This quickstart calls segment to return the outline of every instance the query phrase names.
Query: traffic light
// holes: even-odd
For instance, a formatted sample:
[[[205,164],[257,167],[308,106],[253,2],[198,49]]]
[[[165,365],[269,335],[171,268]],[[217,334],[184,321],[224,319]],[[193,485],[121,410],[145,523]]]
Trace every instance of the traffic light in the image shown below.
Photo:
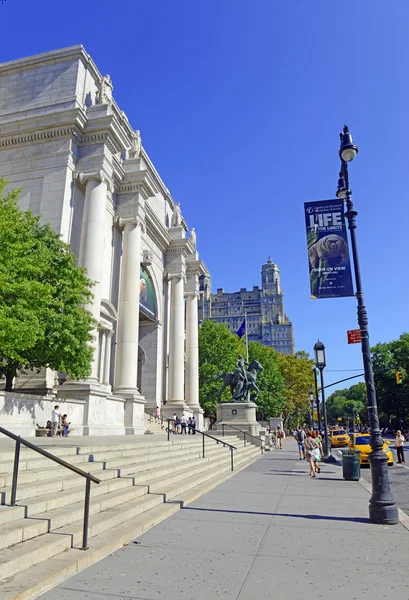
[[[395,377],[396,375],[396,383],[398,384],[402,384],[403,377],[401,372],[399,371],[397,371]]]

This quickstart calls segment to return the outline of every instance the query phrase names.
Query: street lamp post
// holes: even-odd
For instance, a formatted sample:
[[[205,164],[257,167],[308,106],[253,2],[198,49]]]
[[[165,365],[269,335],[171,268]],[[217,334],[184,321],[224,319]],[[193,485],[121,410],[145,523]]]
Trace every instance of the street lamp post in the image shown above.
[[[314,398],[312,385],[310,385],[309,396],[309,398],[311,406],[311,425],[313,431],[314,429]]]
[[[324,426],[324,449],[323,462],[336,462],[334,458],[331,454],[329,441],[328,434],[328,429],[325,398],[324,380],[323,371],[326,365],[325,351],[325,347],[323,343],[318,340],[314,346],[315,363],[320,372],[321,390],[321,404],[323,412]]]
[[[372,522],[382,524],[397,524],[399,520],[398,509],[390,488],[388,470],[388,459],[383,450],[383,442],[379,426],[378,414],[368,330],[368,318],[363,293],[358,253],[356,233],[356,219],[357,213],[354,209],[351,190],[349,186],[348,164],[357,156],[358,148],[353,143],[352,137],[347,126],[344,126],[343,132],[340,133],[340,145],[339,154],[341,162],[337,193],[338,198],[345,200],[347,211],[345,215],[348,221],[348,226],[350,233],[352,253],[354,268],[358,309],[358,322],[361,334],[361,341],[367,398],[368,412],[370,424],[371,440],[371,452],[368,457],[370,462],[372,479],[372,495],[369,502],[369,517]]]
[[[313,368],[314,375],[315,389],[315,398],[317,410],[318,426],[318,430],[321,431],[321,427],[320,410],[319,404],[320,404],[318,391],[317,370],[316,368]]]

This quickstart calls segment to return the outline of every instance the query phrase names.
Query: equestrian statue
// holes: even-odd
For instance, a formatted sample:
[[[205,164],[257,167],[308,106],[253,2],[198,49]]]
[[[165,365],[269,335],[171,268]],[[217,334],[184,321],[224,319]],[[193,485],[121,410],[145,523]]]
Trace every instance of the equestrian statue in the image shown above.
[[[221,397],[225,389],[229,386],[232,397],[230,401],[235,402],[248,402],[257,400],[259,389],[256,384],[257,374],[264,370],[258,360],[254,360],[249,364],[244,360],[242,355],[239,355],[234,372],[220,372],[214,380],[223,379],[223,383],[218,395],[218,402],[221,403]],[[246,366],[248,367],[246,371]]]

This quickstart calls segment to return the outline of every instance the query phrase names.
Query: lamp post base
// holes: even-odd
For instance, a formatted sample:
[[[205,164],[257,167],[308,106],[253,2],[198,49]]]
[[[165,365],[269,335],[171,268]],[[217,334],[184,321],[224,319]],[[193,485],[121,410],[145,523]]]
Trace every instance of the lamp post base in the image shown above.
[[[371,522],[378,524],[390,525],[397,524],[399,520],[398,508],[391,492],[389,483],[388,468],[388,458],[386,454],[382,451],[373,452],[368,456],[371,468],[372,484],[372,495],[369,502],[369,518]]]

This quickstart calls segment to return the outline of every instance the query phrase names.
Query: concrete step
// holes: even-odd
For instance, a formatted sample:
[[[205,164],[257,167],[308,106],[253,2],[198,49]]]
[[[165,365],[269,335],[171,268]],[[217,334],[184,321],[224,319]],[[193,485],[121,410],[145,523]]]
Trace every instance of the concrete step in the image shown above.
[[[49,491],[59,492],[79,486],[82,478],[78,474],[73,474],[64,467],[58,469],[45,470],[40,473],[33,471],[29,471],[19,474],[17,494],[17,499],[20,503],[34,497],[38,496],[38,479],[43,487]],[[86,471],[92,473],[98,478],[104,480],[115,478],[120,474],[123,476],[132,473],[143,472],[149,469],[162,466],[162,461],[156,462],[147,454],[143,460],[137,457],[126,459],[125,468],[120,468],[120,460],[117,456],[115,461],[117,468],[106,468],[107,463],[99,462],[87,463]],[[177,446],[171,446],[166,454],[165,464],[170,465],[178,460],[182,462],[190,457],[201,456],[202,447],[200,443],[192,444],[188,448],[188,454]],[[12,475],[6,477],[6,484],[0,488],[0,495],[2,504],[10,503]],[[206,453],[211,457],[213,453],[223,448],[219,443],[206,448]]]
[[[83,512],[84,486],[58,495],[52,494],[35,497],[25,505],[27,518],[22,518],[22,514],[14,510],[10,510],[8,522],[4,523],[0,540],[0,549],[32,538],[76,521],[82,518]],[[90,514],[92,515],[146,494],[149,489],[152,493],[167,486],[189,478],[192,471],[198,474],[225,464],[228,458],[221,448],[213,453],[213,457],[189,459],[170,468],[152,469],[149,480],[146,473],[140,474],[137,483],[133,477],[112,479],[92,487],[91,507]]]
[[[2,600],[30,600],[99,560],[108,554],[117,550],[156,524],[218,485],[234,474],[227,469],[219,473],[215,473],[211,478],[195,485],[182,493],[173,497],[172,502],[160,503],[126,521],[108,530],[101,532],[91,539],[90,549],[85,552],[80,551],[75,548],[67,548],[43,562],[35,564],[11,576],[3,581],[1,585],[2,593]],[[244,468],[259,457],[259,453],[254,451],[236,457],[235,473]],[[32,549],[27,548],[26,556]],[[50,536],[41,536],[39,539]],[[0,556],[0,561],[5,557]]]
[[[163,466],[149,465],[151,470],[146,470],[141,473],[138,472],[139,465],[132,465],[128,467],[129,473],[122,473],[122,477],[118,477],[114,471],[115,477],[107,479],[98,485],[92,485],[92,503],[101,496],[135,485],[154,485],[158,482],[168,481],[171,476],[174,481],[173,470],[184,474],[189,472],[189,469],[196,469],[220,456],[225,458],[225,452],[216,448],[204,459],[198,456],[194,457],[188,455],[181,458],[165,460],[158,464]],[[30,485],[29,492],[31,496],[20,502],[24,502],[24,506],[18,507],[10,507],[1,513],[3,522],[11,522],[20,519],[24,516],[42,518],[42,513],[69,506],[78,502],[83,503],[85,484],[78,476],[74,480],[77,486],[55,493],[42,494],[42,489]],[[95,476],[102,476],[98,471]],[[103,470],[102,475],[107,472]]]
[[[96,500],[102,504],[92,503],[89,534],[91,538],[116,527],[122,523],[133,521],[135,516],[145,512],[171,498],[205,482],[213,479],[219,475],[230,471],[230,464],[229,457],[221,457],[217,462],[207,461],[199,467],[195,465],[195,471],[193,475],[189,469],[173,475],[165,481],[154,481],[154,485],[158,488],[156,493],[145,494],[142,489],[135,486],[126,490],[104,495]],[[53,530],[51,534],[45,532],[49,522],[47,518],[54,516],[56,523],[62,523],[66,517],[62,508],[45,513],[44,521],[40,519],[34,524],[24,525],[22,537],[35,533],[39,536],[25,541],[13,547],[13,555],[9,554],[10,548],[0,550],[0,579],[8,578],[66,549],[68,538],[74,546],[80,544],[82,537],[82,520],[83,506],[81,502],[71,507],[71,518],[77,516],[78,520]],[[255,452],[251,449],[243,449],[243,453],[237,461],[237,469],[243,463],[247,463],[253,459]],[[11,527],[6,534],[12,539]],[[39,545],[39,539],[44,542]],[[188,471],[189,477],[185,476]],[[44,535],[39,534],[44,531]]]
[[[19,501],[26,500],[37,495],[38,481],[42,482],[43,487],[47,486],[47,490],[56,492],[78,486],[79,475],[73,474],[65,468],[57,466],[59,468],[45,469],[40,472],[32,470],[19,473],[17,497]],[[112,462],[103,460],[84,464],[83,470],[90,473],[101,479],[117,478],[119,469],[123,475],[131,472],[142,471],[153,464],[156,456],[162,457],[163,453],[151,455],[145,452],[140,458],[137,454],[124,458],[125,467],[120,470],[121,457],[116,457]],[[191,442],[186,446],[182,445],[166,445],[166,464],[172,464],[172,459],[185,456],[187,451],[193,456],[201,455],[202,449],[201,441]],[[2,482],[0,476],[0,489],[1,501],[4,505],[10,502],[12,475],[10,474],[4,477]],[[217,448],[222,448],[221,444],[214,444],[206,446],[206,453],[210,455]],[[135,462],[139,463],[139,468],[126,468]],[[117,467],[110,468],[111,464]],[[160,460],[157,464],[161,466]]]

